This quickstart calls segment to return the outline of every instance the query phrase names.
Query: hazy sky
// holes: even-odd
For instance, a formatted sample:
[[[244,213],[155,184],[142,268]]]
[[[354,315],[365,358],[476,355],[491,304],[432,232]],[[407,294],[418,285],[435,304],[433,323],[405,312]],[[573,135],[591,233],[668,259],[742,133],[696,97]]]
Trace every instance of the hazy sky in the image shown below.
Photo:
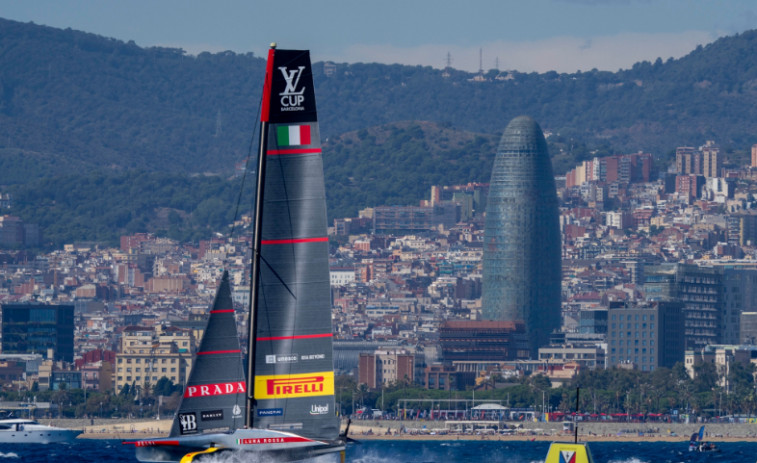
[[[629,67],[636,61],[683,56],[700,44],[707,44],[719,37],[757,28],[757,2],[752,0],[351,0],[41,0],[0,0],[0,17],[61,28],[70,28],[126,41],[132,40],[141,46],[164,46],[182,48],[191,54],[229,50],[239,53],[253,52],[262,57],[270,42],[275,41],[282,48],[308,48],[315,61],[395,63],[444,67],[449,52],[453,67],[469,71],[479,70],[479,49],[484,69],[572,72],[594,68],[613,71]]]

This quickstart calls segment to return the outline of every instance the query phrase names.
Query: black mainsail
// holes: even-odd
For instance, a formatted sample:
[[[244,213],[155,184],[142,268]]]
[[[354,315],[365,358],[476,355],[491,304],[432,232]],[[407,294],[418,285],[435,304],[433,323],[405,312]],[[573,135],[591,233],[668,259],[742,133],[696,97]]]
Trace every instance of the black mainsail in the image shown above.
[[[344,450],[346,437],[340,435],[335,408],[327,225],[323,165],[309,51],[277,50],[273,45],[269,52],[263,96],[251,283],[251,303],[247,375],[244,370],[232,304],[228,274],[224,273],[211,309],[207,327],[169,437],[129,442],[137,447],[137,458],[141,461],[193,461],[197,455],[222,451],[260,452],[274,455],[278,461],[290,461]]]
[[[244,416],[245,398],[247,389],[239,339],[237,332],[229,281],[228,272],[224,272],[213,303],[210,309],[207,325],[183,394],[182,400],[171,429],[171,437],[209,432],[209,430],[233,430],[244,425]]]
[[[253,278],[259,278],[252,299],[257,307],[256,335],[250,349],[254,354],[254,395],[256,404],[251,418],[255,427],[284,430],[310,437],[335,439],[338,435],[338,421],[335,412],[327,225],[323,164],[310,60],[308,51],[270,49],[267,78],[261,118],[261,159],[266,164],[259,166],[263,189],[258,191],[258,206],[261,225],[256,242],[259,258],[259,271],[253,270]]]

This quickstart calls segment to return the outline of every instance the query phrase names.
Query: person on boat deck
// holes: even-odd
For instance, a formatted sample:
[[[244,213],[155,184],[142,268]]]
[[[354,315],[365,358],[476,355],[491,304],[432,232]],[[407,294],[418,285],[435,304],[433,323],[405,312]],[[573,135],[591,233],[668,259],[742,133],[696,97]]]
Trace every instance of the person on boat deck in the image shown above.
[[[706,451],[713,450],[715,447],[715,445],[708,442],[702,442],[700,445],[700,451]]]

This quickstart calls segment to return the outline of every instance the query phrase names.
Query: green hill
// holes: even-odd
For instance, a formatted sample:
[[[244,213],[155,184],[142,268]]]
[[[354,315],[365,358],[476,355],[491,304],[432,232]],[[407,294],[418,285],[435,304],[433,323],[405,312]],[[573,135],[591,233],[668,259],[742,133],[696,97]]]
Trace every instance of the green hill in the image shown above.
[[[222,186],[215,194],[228,195],[206,199],[234,205],[239,182],[226,180],[245,159],[255,134],[264,67],[262,58],[228,52],[190,56],[178,49],[146,48],[92,34],[0,19],[0,190],[13,193],[17,204],[11,212],[41,224],[52,244],[73,239],[111,239],[126,230],[143,229],[169,233],[159,217],[171,208],[175,231],[185,226],[190,237],[201,229],[222,227],[229,214],[202,215],[194,202],[169,201],[171,206],[161,205],[157,193],[184,199],[203,188],[211,173]],[[757,31],[750,31],[698,48],[682,59],[640,63],[616,73],[595,71],[571,74],[488,71],[485,82],[472,81],[473,74],[452,70],[447,77],[431,67],[335,63],[336,72],[326,77],[323,63],[313,64],[324,148],[330,216],[353,215],[358,208],[383,204],[410,204],[427,195],[430,185],[488,181],[498,137],[509,120],[521,114],[531,115],[549,133],[555,171],[561,173],[588,156],[646,150],[663,159],[678,145],[698,145],[711,138],[723,147],[733,163],[741,159],[757,137]],[[102,179],[98,192],[75,196],[76,201],[55,203],[60,212],[44,214],[37,190],[57,194],[56,188],[76,189],[76,179],[92,176]],[[146,183],[130,192],[130,201],[141,206],[127,217],[83,216],[80,212],[98,208],[91,201],[101,202],[109,211],[125,208],[117,184],[126,180]],[[172,193],[156,188],[174,182]],[[209,222],[201,226],[195,215]]]

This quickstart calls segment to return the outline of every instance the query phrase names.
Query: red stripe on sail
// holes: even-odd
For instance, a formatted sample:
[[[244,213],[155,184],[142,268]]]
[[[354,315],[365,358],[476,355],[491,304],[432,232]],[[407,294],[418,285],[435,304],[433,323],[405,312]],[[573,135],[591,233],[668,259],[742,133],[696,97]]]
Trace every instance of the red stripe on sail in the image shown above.
[[[262,240],[261,244],[265,245],[278,244],[294,244],[298,243],[321,242],[328,242],[328,237],[316,237],[314,238],[308,238],[290,239],[268,240]]]
[[[232,313],[235,311],[232,309],[226,309],[222,310],[212,310],[211,309],[210,314],[223,313]]]
[[[269,49],[266,70],[266,74],[264,83],[263,96],[261,111],[261,122],[268,122],[270,113],[270,98],[272,86],[274,59],[275,48]]]
[[[325,333],[321,334],[299,335],[289,336],[285,336],[263,337],[258,337],[256,341],[273,341],[284,340],[307,339],[333,337],[333,333]]]
[[[268,150],[266,155],[277,155],[298,154],[317,154],[322,152],[321,148],[304,148],[302,149],[286,149]]]
[[[197,352],[197,355],[211,355],[224,354],[235,353],[239,353],[242,351],[240,350],[223,350],[219,351],[215,351]]]

